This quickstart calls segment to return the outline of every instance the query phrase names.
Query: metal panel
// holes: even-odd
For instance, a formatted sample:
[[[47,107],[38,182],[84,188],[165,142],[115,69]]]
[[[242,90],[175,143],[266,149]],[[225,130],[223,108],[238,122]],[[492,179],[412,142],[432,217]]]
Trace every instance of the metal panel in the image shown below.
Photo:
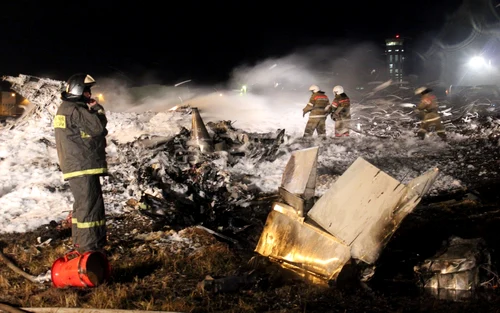
[[[356,238],[351,246],[351,257],[362,260],[372,265],[378,258],[382,250],[399,227],[406,216],[413,211],[420,201],[422,197],[430,188],[438,173],[438,169],[434,168],[409,182],[409,184],[402,189],[400,195],[394,192],[391,196],[395,197],[399,196],[399,200],[396,205],[392,207],[388,205],[384,213],[390,214],[387,218],[381,219],[379,223],[374,223]]]
[[[291,193],[301,195],[305,201],[313,197],[315,193],[317,170],[317,166],[318,146],[306,149],[300,150],[293,152],[285,168],[282,178],[281,188],[282,187]]]
[[[479,278],[478,268],[474,268],[474,269],[466,271],[447,274],[435,273],[435,275],[427,279],[424,286],[426,288],[431,288],[461,290],[470,290],[474,289],[478,286]]]
[[[282,200],[281,200],[295,209],[297,213],[297,216],[302,217],[304,217],[304,199],[299,196],[300,195],[293,194],[281,187],[278,188],[279,192],[280,197],[281,196]]]
[[[404,188],[402,184],[366,161],[362,158],[358,158],[317,202],[307,215],[334,236],[344,241],[346,245],[351,245],[362,232],[374,224],[390,218],[390,212],[399,200]]]
[[[434,168],[429,170],[422,175],[417,177],[410,181],[407,185],[407,187],[415,192],[421,197],[427,193],[432,185],[436,179],[439,171],[438,168]]]
[[[273,209],[268,216],[265,226],[255,250],[259,254],[281,260],[301,269],[315,273],[327,279],[334,279],[350,258],[350,248],[342,243],[334,237],[318,228],[310,225],[302,219],[296,217],[295,209],[282,203],[275,203]]]
[[[279,193],[285,203],[274,203],[255,251],[264,256],[279,260],[283,267],[301,271],[306,274],[310,273],[326,279],[336,279],[338,274],[351,257],[372,264],[377,260],[382,249],[403,220],[416,206],[435,180],[438,170],[433,169],[414,179],[406,186],[369,163],[362,158],[358,158],[324,195],[316,202],[305,218],[300,213],[305,210],[304,195],[314,193],[316,178],[317,148],[296,151],[292,156],[286,167]]]
[[[391,203],[381,211],[380,219],[374,223],[367,225],[365,230],[357,237],[351,245],[351,254],[353,258],[359,259],[369,264],[373,264],[378,258],[383,248],[388,242],[401,223],[403,219],[408,213],[412,211],[418,202],[417,199],[420,199],[414,192],[402,186],[400,194],[393,194],[392,196],[401,200],[394,205]]]
[[[411,212],[419,202],[421,198],[420,192],[426,192],[434,180],[437,174],[437,169],[432,170],[411,181],[412,190],[362,158],[358,158],[335,183],[317,202],[309,212],[308,216],[331,234],[351,247],[351,256],[370,264],[377,260],[382,249],[396,230],[405,216]]]

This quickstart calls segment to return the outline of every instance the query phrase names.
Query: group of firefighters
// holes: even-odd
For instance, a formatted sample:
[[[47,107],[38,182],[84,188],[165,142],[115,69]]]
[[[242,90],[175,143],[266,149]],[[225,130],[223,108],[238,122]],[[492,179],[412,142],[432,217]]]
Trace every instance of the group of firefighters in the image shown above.
[[[312,85],[309,89],[312,94],[307,104],[303,109],[303,116],[310,112],[303,137],[312,137],[316,130],[318,136],[326,136],[326,121],[329,115],[335,123],[335,137],[348,137],[350,132],[350,121],[351,117],[350,110],[350,99],[345,92],[343,87],[338,85],[333,88],[334,99],[331,104],[327,95],[316,85]],[[436,98],[431,89],[426,87],[420,87],[415,90],[415,95],[421,96],[421,99],[415,110],[421,120],[420,127],[417,133],[418,137],[423,140],[429,131],[434,130],[441,139],[446,140],[446,134],[438,110],[438,103]]]

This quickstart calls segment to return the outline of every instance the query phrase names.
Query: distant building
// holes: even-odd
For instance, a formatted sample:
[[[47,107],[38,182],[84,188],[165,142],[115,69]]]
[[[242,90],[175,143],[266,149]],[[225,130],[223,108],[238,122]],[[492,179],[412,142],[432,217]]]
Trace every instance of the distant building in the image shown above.
[[[410,53],[404,38],[400,37],[400,35],[395,35],[395,37],[386,39],[385,42],[385,50],[387,70],[388,77],[394,81],[392,82],[402,82],[404,77],[410,74],[411,61],[409,57]]]

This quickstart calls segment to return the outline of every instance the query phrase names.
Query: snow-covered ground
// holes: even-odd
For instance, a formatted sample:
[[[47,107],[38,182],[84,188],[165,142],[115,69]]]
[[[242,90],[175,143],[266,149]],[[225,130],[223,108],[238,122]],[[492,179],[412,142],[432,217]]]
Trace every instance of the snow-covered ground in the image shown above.
[[[312,145],[319,145],[317,195],[322,195],[335,180],[360,156],[374,162],[376,166],[402,182],[406,182],[434,167],[440,168],[440,175],[430,190],[430,194],[467,188],[467,183],[462,180],[467,169],[476,169],[473,175],[482,175],[486,180],[499,174],[487,168],[481,169],[479,164],[469,164],[468,151],[463,145],[471,141],[468,136],[449,132],[449,142],[443,142],[436,136],[431,136],[424,141],[418,140],[411,129],[402,130],[397,138],[383,138],[355,133],[349,138],[333,139],[333,121],[328,118],[327,131],[328,140],[305,143],[300,140],[308,117],[302,117],[302,109],[309,99],[309,92],[302,92],[277,94],[273,97],[250,94],[242,95],[227,93],[213,92],[193,98],[183,103],[198,108],[205,123],[212,121],[231,120],[235,128],[250,133],[266,133],[275,134],[277,129],[286,129],[286,139],[281,148],[277,160],[257,162],[243,156],[236,164],[230,166],[225,162],[220,162],[216,165],[231,174],[248,174],[250,180],[264,192],[275,192],[280,185],[282,174],[291,152]],[[58,168],[53,129],[49,118],[41,118],[11,129],[5,128],[0,129],[0,232],[23,232],[31,230],[52,220],[60,220],[66,217],[72,206],[72,195]],[[191,115],[170,109],[176,104],[171,101],[155,101],[153,110],[146,105],[147,101],[134,107],[114,110],[112,103],[106,103],[109,135],[107,149],[110,173],[121,180],[104,179],[105,200],[108,212],[118,214],[124,210],[126,200],[138,196],[139,185],[134,174],[134,165],[123,163],[124,144],[132,142],[142,135],[174,136],[184,127],[191,130]],[[407,102],[400,109],[407,112],[411,111]],[[356,112],[356,102],[352,108]],[[482,153],[480,149],[472,153]]]

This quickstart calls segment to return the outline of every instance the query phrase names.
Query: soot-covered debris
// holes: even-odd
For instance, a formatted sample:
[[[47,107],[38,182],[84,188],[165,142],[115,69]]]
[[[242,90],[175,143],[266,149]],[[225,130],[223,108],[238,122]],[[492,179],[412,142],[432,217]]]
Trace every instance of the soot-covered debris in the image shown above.
[[[125,173],[136,177],[136,184],[141,190],[127,190],[131,196],[137,196],[138,201],[133,205],[143,214],[155,220],[157,226],[162,223],[178,229],[198,224],[203,224],[216,230],[221,228],[235,232],[249,226],[250,221],[244,222],[233,215],[248,208],[249,204],[260,196],[261,191],[243,176],[236,177],[226,169],[237,161],[242,156],[257,162],[264,160],[272,162],[279,154],[279,147],[283,142],[284,130],[280,130],[275,134],[252,134],[243,132],[233,128],[230,121],[208,124],[215,134],[214,143],[223,142],[226,149],[207,153],[203,153],[191,143],[191,131],[183,127],[178,134],[170,138],[152,137],[145,135],[130,143],[124,144],[115,143],[121,151],[119,163],[133,165],[132,173],[123,171],[117,173],[109,179],[114,181],[122,179],[118,176]],[[181,108],[189,113],[190,107]]]

